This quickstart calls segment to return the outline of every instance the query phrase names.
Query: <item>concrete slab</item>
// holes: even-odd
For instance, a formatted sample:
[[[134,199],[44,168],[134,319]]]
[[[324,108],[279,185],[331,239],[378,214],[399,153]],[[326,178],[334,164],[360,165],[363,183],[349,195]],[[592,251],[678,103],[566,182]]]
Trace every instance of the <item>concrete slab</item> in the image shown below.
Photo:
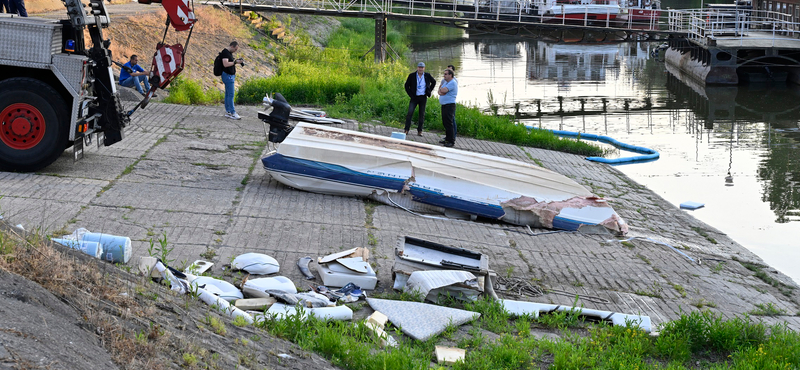
[[[576,304],[603,310],[651,316],[654,325],[678,317],[681,310],[710,309],[729,317],[753,311],[757,304],[771,303],[791,315],[800,311],[797,289],[786,294],[757,278],[736,259],[763,264],[759,258],[739,244],[631,180],[612,167],[584,160],[581,156],[459,137],[455,147],[542,165],[576,180],[588,189],[611,199],[612,206],[631,224],[630,236],[652,238],[669,244],[703,264],[697,264],[664,245],[637,238],[627,243],[607,242],[605,236],[532,230],[494,222],[470,222],[421,217],[390,206],[370,204],[360,199],[308,193],[286,187],[269,178],[260,164],[260,155],[269,150],[256,112],[260,107],[237,107],[243,118],[239,122],[223,118],[223,107],[192,107],[155,103],[136,113],[123,141],[111,147],[88,148],[85,159],[74,164],[68,152],[40,174],[0,173],[0,213],[13,224],[34,225],[45,233],[61,229],[69,232],[79,227],[133,238],[133,260],[148,255],[149,242],[166,234],[169,247],[174,248],[168,257],[178,266],[202,258],[215,263],[212,273],[219,274],[232,257],[251,251],[273,256],[281,265],[281,274],[293,280],[298,287],[307,288],[309,283],[296,268],[298,258],[319,256],[354,247],[370,248],[370,264],[379,277],[378,290],[390,289],[394,244],[400,234],[486,253],[490,267],[501,276],[518,277],[547,290],[545,295],[528,300],[568,305]],[[389,136],[397,128],[349,121],[341,127]],[[424,132],[422,137],[411,135],[407,139],[434,144],[443,136],[437,132]],[[767,322],[786,322],[790,328],[800,329],[800,319],[782,315]],[[768,268],[763,269],[779,280],[786,277]],[[702,228],[707,237],[692,230]]]

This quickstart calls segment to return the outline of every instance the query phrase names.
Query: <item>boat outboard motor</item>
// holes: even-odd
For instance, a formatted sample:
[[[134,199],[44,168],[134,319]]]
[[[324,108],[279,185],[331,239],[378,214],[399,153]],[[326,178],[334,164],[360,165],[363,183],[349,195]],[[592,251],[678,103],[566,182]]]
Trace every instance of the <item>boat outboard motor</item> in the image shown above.
[[[293,128],[288,122],[289,116],[291,111],[291,107],[286,100],[280,93],[276,93],[273,99],[268,96],[264,96],[263,103],[266,107],[272,107],[272,111],[268,113],[259,111],[257,116],[264,122],[266,131],[266,124],[269,124],[269,129],[266,133],[269,141],[275,143],[279,143],[283,141]]]

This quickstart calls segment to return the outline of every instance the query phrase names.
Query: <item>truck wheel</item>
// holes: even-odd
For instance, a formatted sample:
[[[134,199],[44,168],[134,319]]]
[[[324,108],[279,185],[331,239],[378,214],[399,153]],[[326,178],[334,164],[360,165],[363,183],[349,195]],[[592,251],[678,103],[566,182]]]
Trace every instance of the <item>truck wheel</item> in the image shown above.
[[[0,170],[7,171],[32,172],[45,167],[53,162],[61,155],[66,145],[68,130],[65,123],[69,116],[65,103],[56,90],[41,81],[30,78],[12,78],[0,82]]]

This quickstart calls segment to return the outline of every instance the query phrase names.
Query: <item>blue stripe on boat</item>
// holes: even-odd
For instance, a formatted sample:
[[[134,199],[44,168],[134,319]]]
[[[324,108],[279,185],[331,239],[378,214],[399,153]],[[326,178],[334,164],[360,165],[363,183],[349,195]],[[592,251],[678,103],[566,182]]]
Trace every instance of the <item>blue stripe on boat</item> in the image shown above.
[[[465,200],[445,195],[440,192],[433,191],[413,186],[409,189],[413,197],[413,200],[422,203],[460,211],[465,213],[488,218],[498,219],[506,214],[501,207],[497,205],[493,205]]]
[[[574,220],[556,216],[553,221],[553,228],[564,230],[572,230],[577,231],[581,225],[597,225],[594,223],[579,222]]]
[[[405,183],[405,179],[400,179],[367,174],[355,171],[342,166],[290,157],[276,153],[261,159],[265,169],[280,172],[294,174],[308,177],[312,177],[337,182],[351,184],[368,187],[401,191]]]

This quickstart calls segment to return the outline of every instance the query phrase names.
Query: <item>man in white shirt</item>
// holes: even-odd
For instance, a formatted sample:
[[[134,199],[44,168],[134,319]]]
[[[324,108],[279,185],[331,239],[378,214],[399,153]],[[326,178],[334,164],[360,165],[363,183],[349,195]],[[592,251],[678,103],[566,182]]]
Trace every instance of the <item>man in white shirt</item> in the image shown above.
[[[417,71],[410,73],[404,86],[407,94],[410,98],[410,102],[408,111],[405,122],[405,127],[404,131],[407,135],[411,126],[411,120],[417,106],[419,106],[419,115],[417,131],[419,137],[422,134],[427,98],[431,96],[432,91],[435,87],[436,81],[429,73],[425,72],[425,64],[422,62],[418,62]]]

